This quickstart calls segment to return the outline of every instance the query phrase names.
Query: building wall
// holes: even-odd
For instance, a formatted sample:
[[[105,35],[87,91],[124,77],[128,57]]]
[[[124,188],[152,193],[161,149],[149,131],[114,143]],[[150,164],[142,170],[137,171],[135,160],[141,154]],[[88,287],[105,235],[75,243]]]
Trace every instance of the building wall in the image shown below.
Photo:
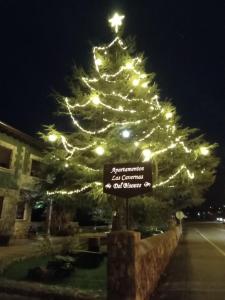
[[[0,218],[0,233],[4,231],[7,226],[11,228],[12,234],[16,237],[22,238],[26,236],[30,225],[31,213],[31,207],[29,203],[26,203],[25,208],[24,215],[23,219],[16,219],[16,214],[18,202],[23,201],[21,194],[22,190],[32,191],[37,183],[38,179],[30,176],[31,160],[32,156],[34,158],[40,159],[41,156],[39,151],[33,147],[13,137],[2,132],[0,132],[0,145],[12,149],[11,165],[9,169],[8,168],[0,167],[0,196],[4,196],[2,211]]]

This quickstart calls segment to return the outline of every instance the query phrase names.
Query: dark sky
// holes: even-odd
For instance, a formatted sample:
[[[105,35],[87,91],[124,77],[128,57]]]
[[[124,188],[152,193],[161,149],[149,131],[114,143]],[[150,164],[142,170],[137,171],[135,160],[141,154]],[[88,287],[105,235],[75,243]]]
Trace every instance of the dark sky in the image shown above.
[[[57,108],[55,101],[49,96],[53,90],[66,91],[66,85],[65,78],[70,75],[74,64],[87,68],[91,61],[91,44],[98,45],[104,42],[109,42],[112,38],[107,19],[116,9],[126,15],[124,35],[136,36],[137,47],[138,51],[144,52],[147,59],[147,70],[157,73],[156,80],[160,86],[162,96],[171,99],[182,119],[182,123],[186,126],[199,128],[211,142],[216,142],[220,143],[219,154],[225,156],[225,13],[225,2],[221,0],[214,1],[200,0],[159,0],[155,1],[145,0],[134,1],[86,0],[0,0],[0,77],[0,99],[1,103],[0,120],[9,124],[27,133],[32,134],[40,130],[43,124],[56,123],[53,114]]]

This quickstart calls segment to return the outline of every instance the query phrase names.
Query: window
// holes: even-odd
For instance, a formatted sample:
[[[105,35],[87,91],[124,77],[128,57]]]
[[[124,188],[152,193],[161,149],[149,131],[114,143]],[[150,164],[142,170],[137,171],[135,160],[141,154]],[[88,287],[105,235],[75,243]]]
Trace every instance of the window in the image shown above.
[[[16,219],[24,219],[25,207],[25,201],[21,202],[18,202],[17,207],[16,215]]]
[[[5,168],[10,169],[11,165],[12,153],[12,149],[10,149],[1,145],[0,146],[0,167],[1,167]]]
[[[38,160],[32,159],[31,164],[31,170],[30,175],[34,177],[41,177],[41,162]]]
[[[4,197],[2,196],[0,196],[0,217],[1,219],[3,207],[3,203]]]

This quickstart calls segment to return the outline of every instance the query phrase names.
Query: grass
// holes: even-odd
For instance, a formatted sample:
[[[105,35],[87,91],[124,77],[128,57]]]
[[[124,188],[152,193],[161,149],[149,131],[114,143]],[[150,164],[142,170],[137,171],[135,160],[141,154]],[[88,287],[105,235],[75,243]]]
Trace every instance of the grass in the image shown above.
[[[105,258],[97,268],[87,269],[79,268],[75,268],[75,270],[70,276],[59,282],[55,283],[44,283],[47,284],[52,284],[64,287],[78,288],[86,291],[91,290],[98,291],[100,290],[104,292],[106,291],[106,267],[107,259]],[[46,266],[48,261],[51,260],[51,257],[40,257],[30,258],[22,261],[16,262],[9,266],[9,268],[4,272],[3,276],[8,279],[27,281],[26,280],[27,273],[29,269],[39,266]]]

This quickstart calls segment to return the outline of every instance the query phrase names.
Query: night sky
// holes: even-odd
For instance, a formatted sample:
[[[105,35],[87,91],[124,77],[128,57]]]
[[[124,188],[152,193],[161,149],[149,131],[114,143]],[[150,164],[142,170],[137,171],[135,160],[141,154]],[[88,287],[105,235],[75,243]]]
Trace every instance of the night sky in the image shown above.
[[[225,155],[225,16],[225,2],[221,0],[214,1],[200,0],[159,0],[155,1],[145,0],[134,1],[86,0],[0,0],[0,101],[1,105],[0,114],[0,120],[29,134],[33,134],[42,129],[42,125],[47,124],[57,123],[57,119],[53,114],[57,109],[56,101],[51,97],[53,89],[66,95],[67,91],[66,78],[71,75],[73,66],[76,65],[88,69],[91,62],[91,46],[106,43],[112,40],[111,32],[107,20],[115,10],[126,15],[124,35],[136,36],[137,50],[144,53],[147,58],[147,71],[156,73],[156,80],[160,88],[162,97],[171,99],[181,117],[181,121],[184,126],[199,128],[209,141],[219,143],[218,155],[224,159]],[[225,191],[225,179],[222,175],[223,181],[221,188]],[[219,173],[224,174],[224,162]]]

